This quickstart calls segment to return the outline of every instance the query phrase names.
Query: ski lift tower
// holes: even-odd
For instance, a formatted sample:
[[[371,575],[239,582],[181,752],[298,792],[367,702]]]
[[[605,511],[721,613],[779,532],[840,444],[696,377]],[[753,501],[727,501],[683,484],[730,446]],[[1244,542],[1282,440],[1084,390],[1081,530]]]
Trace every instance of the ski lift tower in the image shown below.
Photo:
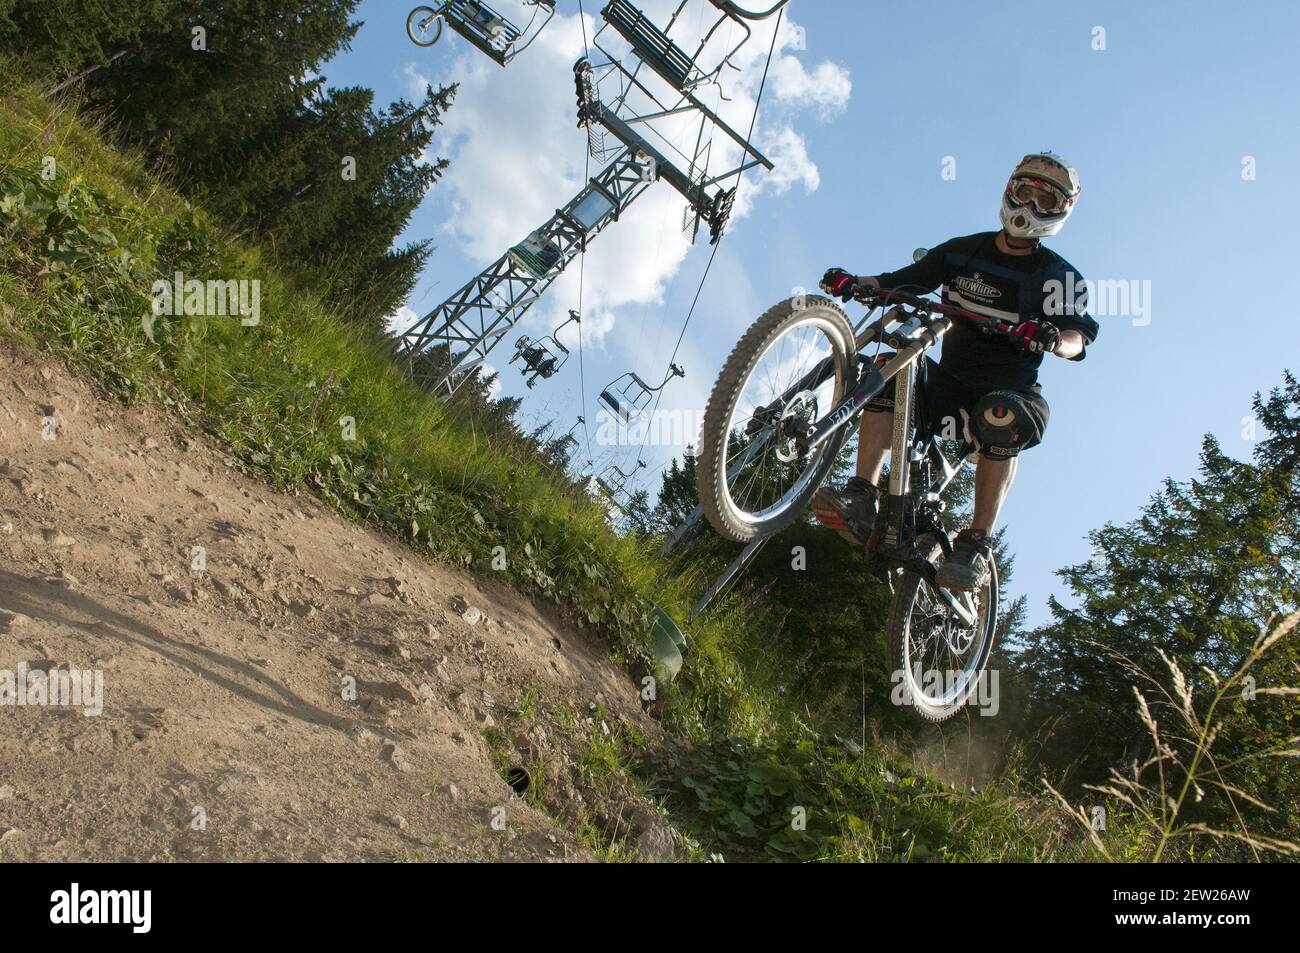
[[[579,126],[587,129],[589,153],[598,161],[608,163],[564,207],[441,304],[397,336],[394,353],[415,380],[434,393],[449,398],[596,235],[618,219],[637,197],[657,181],[666,181],[687,200],[684,228],[692,243],[703,223],[716,244],[726,227],[740,174],[757,166],[770,170],[773,164],[699,99],[705,87],[717,83],[725,69],[739,70],[731,60],[752,35],[749,22],[769,18],[789,2],[781,0],[762,12],[749,11],[728,0],[682,0],[665,29],[660,29],[627,0],[612,0],[600,13],[605,22],[592,43],[604,58],[594,64],[586,56],[574,66]],[[712,8],[718,17],[690,54],[669,34],[684,32],[682,13],[691,2]],[[739,146],[739,155],[719,170],[709,170],[713,129]],[[740,42],[718,53],[718,30],[727,23],[740,25]],[[673,143],[671,132],[688,124],[696,130],[689,155]],[[609,83],[610,95],[601,98],[602,83]],[[611,51],[611,39],[625,48]],[[644,65],[653,76],[641,76]]]

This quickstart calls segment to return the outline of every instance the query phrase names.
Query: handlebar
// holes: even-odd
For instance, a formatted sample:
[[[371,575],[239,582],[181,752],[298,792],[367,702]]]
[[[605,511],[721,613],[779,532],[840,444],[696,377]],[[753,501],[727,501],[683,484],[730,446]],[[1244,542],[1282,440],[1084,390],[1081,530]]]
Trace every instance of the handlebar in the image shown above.
[[[968,320],[980,326],[989,333],[1009,336],[1014,326],[1009,322],[909,293],[892,289],[881,289],[855,284],[853,294],[855,300],[870,306],[897,304],[910,309],[915,313],[938,314]]]

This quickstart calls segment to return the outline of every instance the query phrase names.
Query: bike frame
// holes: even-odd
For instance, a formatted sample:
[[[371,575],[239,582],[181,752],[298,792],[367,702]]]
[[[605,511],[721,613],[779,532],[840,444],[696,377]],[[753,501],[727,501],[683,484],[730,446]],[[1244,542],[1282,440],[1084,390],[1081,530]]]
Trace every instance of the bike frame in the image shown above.
[[[837,404],[825,418],[808,428],[800,441],[802,451],[812,451],[859,416],[869,401],[881,393],[890,381],[895,380],[895,405],[891,445],[891,462],[885,524],[878,551],[892,563],[918,571],[933,584],[937,568],[916,550],[913,521],[916,514],[908,509],[913,465],[929,454],[939,471],[923,498],[935,503],[965,464],[965,458],[974,447],[965,441],[958,461],[949,461],[932,436],[923,451],[912,439],[912,427],[920,358],[941,340],[954,323],[952,315],[930,311],[929,303],[911,296],[894,295],[910,299],[914,309],[910,314],[896,307],[862,330],[855,343],[859,358],[867,346],[879,340],[897,351],[882,367],[867,359],[858,385]],[[974,624],[976,615],[971,594],[934,587],[940,597],[966,625]],[[1005,331],[1003,324],[947,305],[932,307],[988,323],[995,331]],[[796,386],[796,391],[821,372],[818,368]],[[946,551],[950,547],[946,536],[940,539]]]
[[[819,445],[840,427],[849,424],[870,399],[880,393],[889,381],[905,371],[909,417],[913,406],[919,357],[950,329],[957,316],[983,324],[996,333],[1005,333],[1009,325],[962,309],[894,291],[874,294],[873,298],[893,298],[913,308],[913,315],[893,309],[874,322],[858,324],[854,352],[859,354],[879,338],[900,351],[882,369],[869,362],[869,369],[852,392],[837,405],[838,418],[824,428],[812,427],[802,434],[788,434],[804,447]],[[896,419],[893,442],[894,460],[907,461],[906,473],[891,478],[889,504],[885,509],[886,522],[894,528],[892,539],[906,541],[908,491],[911,483],[910,466],[919,460],[907,442],[909,418]],[[933,438],[925,448],[916,452],[929,456],[936,473],[923,501],[937,504],[975,446],[965,442],[955,463],[947,458]],[[690,617],[698,616],[742,570],[771,537],[758,537],[752,540],[697,602]],[[727,480],[733,479],[760,453],[769,440],[777,438],[778,419],[770,416],[751,432],[752,439],[739,455],[727,463]],[[767,406],[769,410],[783,406],[801,391],[817,389],[832,375],[832,359],[827,357]],[[691,541],[700,531],[704,510],[698,504],[660,548],[664,555]],[[933,584],[936,567],[917,553],[913,539],[910,553],[885,553],[896,565],[913,569]],[[968,625],[976,620],[972,597],[966,592],[957,597],[947,590],[938,589],[938,596]],[[946,550],[951,547],[945,535],[939,540]]]

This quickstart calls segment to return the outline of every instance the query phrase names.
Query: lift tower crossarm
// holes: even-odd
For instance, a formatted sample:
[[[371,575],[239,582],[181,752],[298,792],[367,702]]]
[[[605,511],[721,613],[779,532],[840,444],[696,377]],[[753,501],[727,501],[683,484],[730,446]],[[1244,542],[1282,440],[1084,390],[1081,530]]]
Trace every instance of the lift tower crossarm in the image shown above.
[[[632,70],[602,49],[622,78],[621,93],[610,107],[601,102],[590,62],[584,57],[574,67],[580,127],[586,127],[590,155],[609,164],[547,221],[395,339],[394,354],[417,382],[442,396],[452,396],[588,243],[657,179],[665,179],[689,204],[683,229],[693,243],[702,222],[707,224],[714,244],[722,236],[734,206],[736,187],[724,188],[722,183],[758,165],[771,170],[773,163],[695,97],[692,91],[704,82],[713,82],[745,39],[708,73],[702,72],[691,58],[627,0],[612,0],[602,13],[608,25],[630,39],[638,62]],[[710,123],[742,148],[741,160],[728,170],[709,170],[709,143],[701,149],[699,135],[689,169],[679,168],[637,131],[658,119],[695,111],[701,115],[700,137]],[[780,0],[767,12],[751,12],[727,0],[710,0],[723,14],[701,40],[700,52],[725,21],[739,23],[748,39],[746,20],[767,17],[789,1]],[[477,0],[449,0],[447,21],[463,11],[488,34],[499,16]],[[671,105],[662,101],[637,78],[643,64],[676,86],[681,100]],[[633,88],[645,94],[649,103],[638,112],[626,100]],[[604,149],[604,130],[619,142]],[[531,0],[553,13],[552,0]],[[684,0],[667,27],[671,30],[686,4]]]
[[[538,244],[552,250],[555,256],[541,275],[528,270],[511,252],[504,255],[398,337],[394,351],[399,360],[406,359],[412,377],[428,389],[449,397],[484,359],[585,246],[586,242],[618,217],[652,182],[644,174],[644,159],[625,147],[618,156],[533,235]],[[446,356],[436,367],[418,359],[424,354],[446,348]]]

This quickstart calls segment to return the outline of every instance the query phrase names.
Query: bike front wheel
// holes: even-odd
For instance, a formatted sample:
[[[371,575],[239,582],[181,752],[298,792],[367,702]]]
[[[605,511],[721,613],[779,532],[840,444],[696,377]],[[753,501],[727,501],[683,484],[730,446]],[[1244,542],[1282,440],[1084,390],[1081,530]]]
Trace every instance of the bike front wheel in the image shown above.
[[[991,558],[989,579],[982,589],[970,595],[976,621],[968,627],[942,599],[936,586],[915,570],[903,570],[895,580],[888,629],[890,657],[897,667],[891,677],[897,703],[909,706],[925,721],[933,723],[945,722],[978,696],[997,631],[999,587],[996,563]],[[920,554],[934,564],[944,551],[938,538],[932,535],[920,540]],[[977,700],[982,703],[991,700],[981,695]]]
[[[696,473],[697,491],[703,513],[718,534],[740,543],[777,532],[798,516],[831,468],[849,433],[846,425],[812,452],[801,450],[801,435],[837,404],[855,380],[856,356],[854,331],[845,314],[830,300],[816,295],[783,300],[758,319],[732,351],[715,385],[705,411]]]

